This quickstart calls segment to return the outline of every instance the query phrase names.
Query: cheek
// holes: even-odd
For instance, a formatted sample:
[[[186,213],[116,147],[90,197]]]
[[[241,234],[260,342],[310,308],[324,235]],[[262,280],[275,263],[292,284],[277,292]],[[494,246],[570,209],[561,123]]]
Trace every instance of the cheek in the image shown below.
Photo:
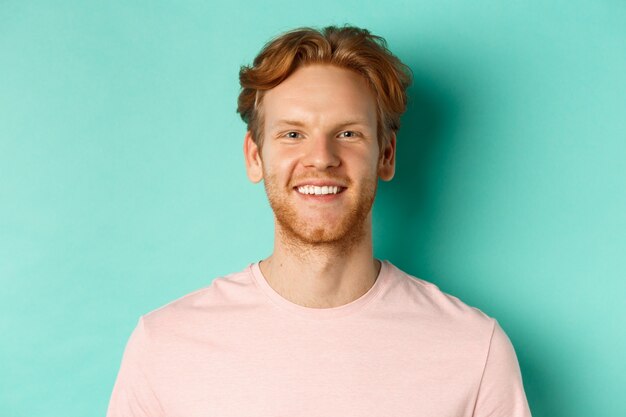
[[[369,176],[376,175],[378,171],[379,165],[378,153],[365,153],[354,157],[351,161],[346,161],[348,162],[348,166],[352,166],[359,171],[360,175],[365,176]]]
[[[296,165],[294,161],[285,156],[275,154],[268,157],[263,160],[263,169],[265,177],[270,177],[274,180],[280,182],[286,182],[290,180],[290,177],[295,165]]]

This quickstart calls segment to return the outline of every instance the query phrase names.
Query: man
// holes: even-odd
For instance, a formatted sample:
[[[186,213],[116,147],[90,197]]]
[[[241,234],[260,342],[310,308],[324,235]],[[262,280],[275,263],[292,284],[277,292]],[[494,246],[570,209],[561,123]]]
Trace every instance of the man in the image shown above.
[[[242,68],[238,111],[249,127],[243,143],[247,173],[252,182],[263,181],[275,218],[275,243],[272,255],[238,273],[215,279],[212,284],[141,317],[128,343],[109,405],[108,416],[254,417],[303,416],[459,416],[530,417],[516,356],[510,341],[495,320],[424,281],[408,275],[390,263],[373,257],[371,211],[378,179],[389,180],[394,176],[397,129],[406,105],[406,89],[411,81],[408,69],[386,49],[383,39],[355,27],[328,27],[320,31],[306,28],[288,32],[268,43],[250,66]]]

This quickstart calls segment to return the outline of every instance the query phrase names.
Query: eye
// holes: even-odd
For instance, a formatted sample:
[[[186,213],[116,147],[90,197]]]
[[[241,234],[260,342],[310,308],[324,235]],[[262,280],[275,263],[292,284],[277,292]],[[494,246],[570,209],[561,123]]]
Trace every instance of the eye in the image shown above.
[[[358,133],[354,131],[345,131],[340,133],[340,137],[347,138],[353,138],[358,136]]]
[[[300,133],[295,131],[291,131],[284,134],[283,137],[285,137],[289,139],[298,139],[302,137]]]

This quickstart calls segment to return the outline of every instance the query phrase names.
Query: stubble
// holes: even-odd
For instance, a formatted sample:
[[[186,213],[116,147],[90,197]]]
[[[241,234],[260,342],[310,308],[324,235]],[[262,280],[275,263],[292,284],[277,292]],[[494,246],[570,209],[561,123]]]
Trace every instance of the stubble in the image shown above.
[[[341,208],[346,211],[341,214],[339,223],[332,226],[325,224],[323,219],[318,219],[315,226],[308,224],[304,218],[298,213],[290,200],[289,193],[291,189],[282,190],[273,175],[268,175],[264,181],[265,189],[278,226],[277,231],[284,244],[295,254],[301,257],[312,251],[325,251],[342,254],[347,254],[365,238],[369,237],[367,221],[372,208],[377,188],[377,178],[369,179],[363,182],[361,190],[353,190],[349,182],[347,191],[356,192],[357,198],[348,208]]]

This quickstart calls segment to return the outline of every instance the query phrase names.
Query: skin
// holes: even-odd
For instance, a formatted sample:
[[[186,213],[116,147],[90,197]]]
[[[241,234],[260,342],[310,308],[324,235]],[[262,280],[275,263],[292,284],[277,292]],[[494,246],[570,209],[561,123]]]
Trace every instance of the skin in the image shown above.
[[[275,218],[274,252],[260,263],[261,271],[270,286],[283,297],[298,305],[314,308],[327,308],[340,306],[358,299],[372,287],[380,269],[380,262],[373,258],[371,211],[378,179],[389,181],[394,176],[396,140],[395,135],[380,150],[377,139],[376,100],[365,79],[355,72],[333,66],[316,64],[299,68],[282,83],[265,93],[262,102],[264,117],[262,149],[256,146],[249,131],[244,138],[244,153],[248,178],[253,182],[263,181]],[[306,185],[337,186],[343,191],[333,195],[304,195],[298,192],[298,186]]]

